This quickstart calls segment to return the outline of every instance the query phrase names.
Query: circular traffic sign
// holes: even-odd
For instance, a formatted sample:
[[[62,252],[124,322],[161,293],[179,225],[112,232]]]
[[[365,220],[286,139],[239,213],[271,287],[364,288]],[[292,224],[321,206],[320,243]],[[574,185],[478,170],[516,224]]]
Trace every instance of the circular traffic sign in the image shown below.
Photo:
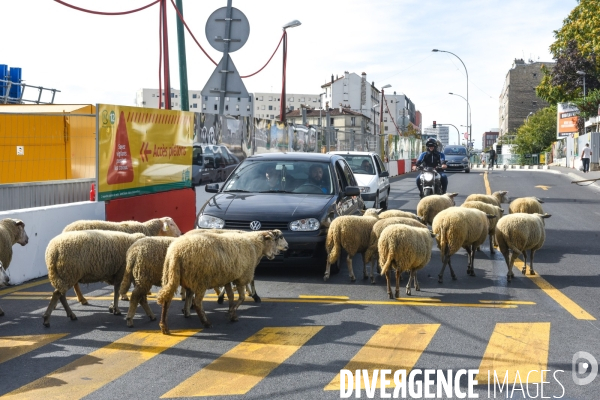
[[[250,30],[249,22],[245,15],[238,9],[231,7],[231,12],[230,31],[228,35],[226,32],[226,22],[227,7],[223,7],[214,11],[210,16],[207,21],[205,29],[205,33],[208,41],[212,47],[219,51],[224,52],[226,43],[229,42],[229,53],[239,50],[246,42],[249,36]]]

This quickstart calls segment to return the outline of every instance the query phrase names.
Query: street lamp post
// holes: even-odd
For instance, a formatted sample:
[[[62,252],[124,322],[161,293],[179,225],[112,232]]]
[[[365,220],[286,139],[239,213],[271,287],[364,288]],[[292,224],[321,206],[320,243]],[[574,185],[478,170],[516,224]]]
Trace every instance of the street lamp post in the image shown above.
[[[448,125],[452,126],[457,130],[457,134],[458,140],[457,145],[460,145],[460,132],[459,130],[455,125],[451,124],[445,124],[439,123],[436,125],[441,126]]]
[[[528,123],[528,121],[529,117],[533,115],[535,113],[531,112],[527,115],[525,122]]]
[[[282,27],[284,32],[283,37],[283,52],[282,75],[282,92],[280,104],[280,121],[285,122],[286,96],[286,70],[287,48],[287,33],[285,29],[300,26],[301,22],[297,20],[293,20]]]
[[[323,132],[322,113],[323,108],[322,99],[322,95],[326,94],[326,92],[324,92],[319,94],[320,101],[319,114],[319,124],[321,136],[321,140],[323,140]],[[320,149],[319,150],[320,152]]]
[[[468,80],[468,72],[466,67],[462,59],[455,54],[451,52],[437,49],[433,49],[432,52],[442,52],[451,54],[458,58],[461,63],[462,63],[464,68],[465,68],[467,87],[466,96],[467,106],[468,104],[467,111],[467,129],[469,132],[469,142],[467,147],[469,148],[471,146],[472,142],[472,126],[470,126],[469,119],[469,104],[468,97],[469,99]]]
[[[449,92],[450,95],[454,95],[460,97],[466,101],[467,103],[468,109],[468,113],[467,128],[467,132],[471,133],[470,132],[471,118],[471,113],[470,104],[467,99],[463,96],[458,94],[452,93],[454,92]],[[469,142],[470,140],[470,135],[469,137]]]
[[[575,72],[577,73],[575,74],[582,75],[583,77],[583,89],[584,101],[585,103],[586,93],[586,72],[584,71],[579,70]]]
[[[380,116],[380,133],[379,131],[380,138],[378,142],[379,144],[379,152],[381,157],[385,160],[384,150],[384,146],[383,127],[383,118],[384,96],[384,90],[385,88],[389,88],[392,86],[389,84],[385,84],[387,85],[382,86],[381,91],[382,95],[381,99]]]

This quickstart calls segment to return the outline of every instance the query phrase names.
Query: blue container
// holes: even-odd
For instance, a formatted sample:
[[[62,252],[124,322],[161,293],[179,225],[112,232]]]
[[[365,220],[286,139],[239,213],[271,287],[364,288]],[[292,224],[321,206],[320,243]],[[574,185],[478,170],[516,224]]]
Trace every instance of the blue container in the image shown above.
[[[6,93],[7,83],[3,80],[7,80],[8,74],[8,65],[0,64],[0,98],[5,96]]]
[[[21,68],[11,67],[10,70],[10,79],[12,83],[9,94],[9,97],[16,99],[20,99],[22,91],[22,87],[17,84],[21,83]]]

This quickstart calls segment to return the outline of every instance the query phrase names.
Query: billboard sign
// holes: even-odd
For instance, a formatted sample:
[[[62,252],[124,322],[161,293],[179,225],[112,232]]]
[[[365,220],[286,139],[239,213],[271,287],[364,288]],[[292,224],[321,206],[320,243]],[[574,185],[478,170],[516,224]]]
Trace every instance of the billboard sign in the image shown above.
[[[159,192],[191,186],[192,160],[192,148],[194,121],[194,114],[190,112],[97,104],[98,119],[98,200],[103,201],[119,198]]]
[[[568,103],[557,103],[557,139],[562,139],[574,135],[578,133],[577,120],[578,122],[579,109],[575,105]]]

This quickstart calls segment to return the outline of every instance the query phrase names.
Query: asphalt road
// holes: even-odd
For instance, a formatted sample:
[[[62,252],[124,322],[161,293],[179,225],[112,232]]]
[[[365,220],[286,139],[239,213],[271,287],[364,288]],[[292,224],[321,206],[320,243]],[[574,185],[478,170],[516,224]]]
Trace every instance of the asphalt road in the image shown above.
[[[600,279],[598,275],[598,255],[599,189],[595,186],[582,187],[571,184],[572,177],[551,171],[510,171],[449,173],[449,191],[460,193],[455,200],[460,206],[468,194],[508,189],[509,197],[536,196],[544,200],[544,210],[553,216],[546,221],[547,240],[533,261],[537,276],[522,275],[518,269],[512,282],[507,284],[505,259],[498,253],[491,254],[487,241],[475,258],[476,278],[466,275],[466,252],[461,249],[452,259],[458,280],[452,281],[447,270],[442,285],[436,281],[442,263],[435,245],[431,261],[419,274],[421,290],[392,301],[387,298],[384,277],[377,276],[375,285],[363,279],[360,255],[353,260],[357,281],[351,284],[344,261],[340,273],[323,282],[323,266],[258,268],[255,283],[262,301],[259,305],[248,298],[238,311],[239,322],[233,324],[226,319],[226,306],[217,304],[215,295],[207,296],[205,307],[214,328],[203,329],[197,317],[182,318],[179,301],[174,301],[169,312],[170,329],[182,331],[169,337],[159,334],[157,321],[150,321],[139,307],[132,329],[126,327],[124,317],[108,314],[112,288],[103,284],[81,285],[91,305],[81,306],[73,299],[69,301],[79,320],[69,321],[60,305],[52,315],[50,329],[41,325],[52,287],[43,280],[0,291],[0,302],[6,314],[0,318],[0,396],[10,393],[19,398],[56,397],[98,399],[196,397],[228,399],[340,399],[338,375],[342,369],[372,371],[376,369],[409,370],[441,369],[446,380],[462,370],[480,370],[479,383],[472,392],[480,398],[494,398],[493,370],[502,379],[508,369],[507,382],[502,394],[496,385],[496,397],[505,398],[508,389],[513,398],[541,398],[541,386],[545,398],[596,399],[600,376],[588,385],[575,385],[571,372],[574,354],[583,350],[600,360]],[[393,179],[390,207],[416,212],[418,200],[414,173]],[[459,376],[459,392],[468,391],[468,375]],[[431,393],[440,389],[442,378],[434,375]],[[424,392],[406,393],[406,398],[425,398]],[[161,309],[150,299],[151,308],[158,317]],[[198,191],[198,202],[203,202],[209,195]],[[487,371],[491,370],[492,382],[488,394]],[[542,381],[537,370],[549,370]],[[425,382],[422,373],[413,380]],[[363,387],[360,398],[369,398]],[[437,398],[449,398],[445,391]],[[373,397],[382,397],[378,388]],[[119,306],[124,313],[128,304]]]

